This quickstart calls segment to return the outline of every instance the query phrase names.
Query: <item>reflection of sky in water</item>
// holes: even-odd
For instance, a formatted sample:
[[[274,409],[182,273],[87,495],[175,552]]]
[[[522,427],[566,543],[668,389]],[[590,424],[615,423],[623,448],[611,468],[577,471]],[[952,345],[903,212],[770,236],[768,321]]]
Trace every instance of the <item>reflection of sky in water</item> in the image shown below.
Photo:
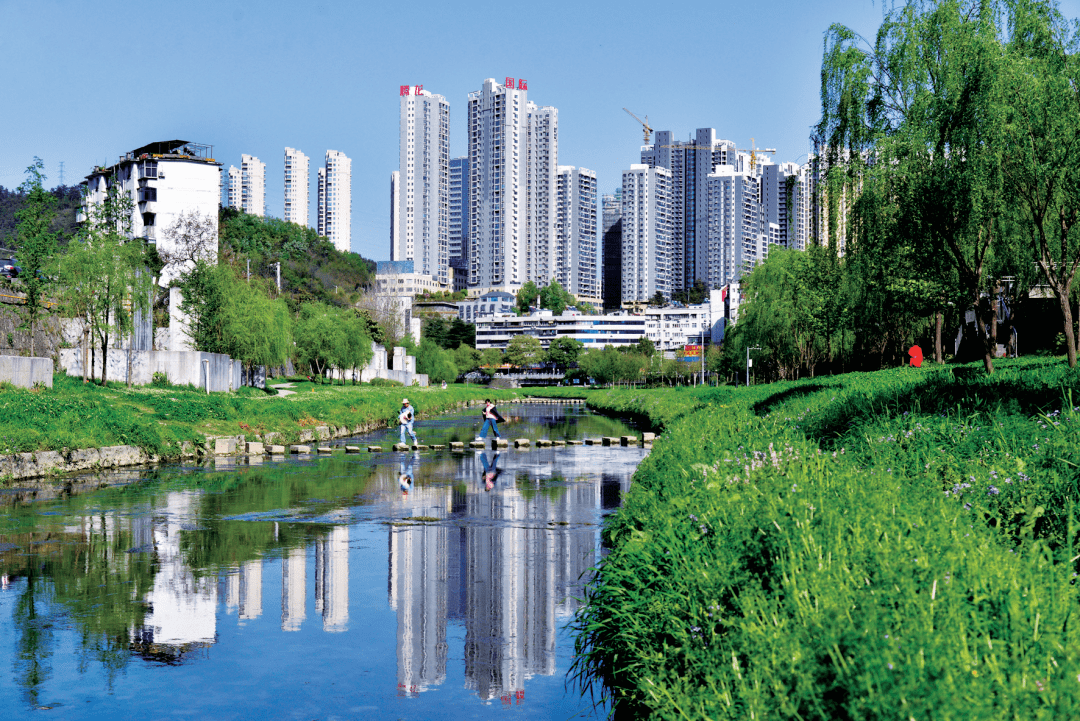
[[[582,575],[599,559],[598,523],[617,504],[644,450],[575,446],[546,449],[367,455],[249,465],[242,460],[223,474],[211,467],[142,484],[0,516],[0,565],[10,576],[0,594],[0,698],[22,700],[6,710],[17,716],[55,703],[75,717],[175,713],[238,719],[262,714],[286,718],[392,716],[414,718],[486,715],[508,705],[539,718],[592,712],[589,702],[563,688],[574,645],[564,626],[576,610]],[[503,407],[506,437],[577,438],[629,433],[625,425],[554,405]],[[472,414],[417,423],[422,443],[472,439]],[[87,643],[88,633],[102,628],[121,643]],[[397,434],[393,428],[363,440],[377,442]],[[401,475],[413,477],[402,492]]]

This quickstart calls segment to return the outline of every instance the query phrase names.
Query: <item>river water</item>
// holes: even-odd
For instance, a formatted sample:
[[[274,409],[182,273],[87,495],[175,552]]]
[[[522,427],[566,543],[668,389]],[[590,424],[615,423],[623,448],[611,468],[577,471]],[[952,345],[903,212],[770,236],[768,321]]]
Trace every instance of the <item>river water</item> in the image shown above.
[[[266,458],[260,463],[229,458],[193,465],[116,472],[103,490],[50,501],[26,503],[15,491],[0,500],[0,717],[187,719],[485,718],[513,713],[525,718],[602,718],[608,713],[566,681],[574,644],[568,628],[589,571],[601,558],[600,522],[616,508],[646,450],[632,447],[573,446],[524,450],[400,453]],[[630,434],[633,427],[568,404],[502,406],[504,437],[569,439]],[[475,411],[417,422],[422,444],[471,440],[480,423]],[[391,446],[397,429],[364,436],[359,442]]]

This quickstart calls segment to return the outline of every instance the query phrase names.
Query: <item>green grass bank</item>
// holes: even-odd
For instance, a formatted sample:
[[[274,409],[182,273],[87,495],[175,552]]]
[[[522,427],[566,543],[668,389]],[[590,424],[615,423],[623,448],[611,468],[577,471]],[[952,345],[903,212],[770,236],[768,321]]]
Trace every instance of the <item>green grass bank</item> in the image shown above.
[[[578,679],[614,699],[619,717],[803,719],[1055,719],[1080,717],[1080,622],[1076,581],[1080,446],[1080,375],[1055,358],[1003,362],[990,378],[974,366],[910,368],[742,388],[585,391],[566,389],[602,411],[638,413],[664,429],[662,437],[639,469],[623,506],[603,531],[612,549],[601,565],[578,618]]]
[[[28,389],[0,388],[0,454],[122,445],[135,445],[152,454],[164,457],[179,455],[181,442],[203,443],[207,436],[280,433],[284,442],[298,441],[302,432],[321,425],[374,428],[395,423],[402,398],[407,396],[421,418],[454,409],[465,401],[481,401],[486,397],[509,400],[515,392],[460,385],[438,388],[319,385],[304,381],[293,383],[294,395],[282,396],[247,387],[237,392],[208,394],[190,387],[137,387],[130,390],[117,383],[105,387],[82,383],[80,379],[56,375],[53,388]]]

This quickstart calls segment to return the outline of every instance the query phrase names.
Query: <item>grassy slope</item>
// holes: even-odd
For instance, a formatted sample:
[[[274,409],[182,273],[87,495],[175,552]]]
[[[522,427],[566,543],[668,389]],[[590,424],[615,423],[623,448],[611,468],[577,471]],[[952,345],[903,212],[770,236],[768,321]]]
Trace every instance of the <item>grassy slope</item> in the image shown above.
[[[0,453],[95,447],[124,444],[136,445],[156,454],[176,454],[180,440],[201,442],[207,435],[251,434],[272,431],[283,433],[288,441],[297,438],[303,429],[319,425],[348,426],[389,422],[396,418],[402,396],[407,396],[421,416],[443,412],[463,401],[476,401],[484,397],[509,398],[515,393],[454,385],[444,391],[437,388],[379,388],[367,386],[332,386],[295,383],[296,395],[279,397],[248,389],[228,394],[207,394],[187,387],[126,389],[121,386],[83,385],[79,379],[56,375],[53,389],[29,390],[8,388],[0,391]]]
[[[626,713],[669,718],[1065,718],[1080,715],[1080,642],[1074,560],[1080,421],[1071,399],[1080,378],[1060,363],[1035,360],[1006,363],[989,379],[971,367],[907,369],[739,389],[586,392],[590,404],[615,411],[635,407],[666,427],[663,438],[640,468],[623,507],[604,531],[615,548],[602,565],[578,622],[582,678],[603,683]]]

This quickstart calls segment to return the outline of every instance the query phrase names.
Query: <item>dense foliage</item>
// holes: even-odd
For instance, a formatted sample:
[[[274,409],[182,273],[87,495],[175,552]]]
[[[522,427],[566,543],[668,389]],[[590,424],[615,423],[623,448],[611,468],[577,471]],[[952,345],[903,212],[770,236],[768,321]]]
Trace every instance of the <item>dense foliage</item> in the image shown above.
[[[590,392],[590,406],[648,416],[665,432],[640,468],[624,505],[604,530],[612,550],[602,563],[577,622],[580,679],[599,684],[614,698],[619,714],[665,718],[1068,718],[1080,712],[1080,630],[1070,621],[1077,603],[1075,551],[1080,478],[1073,451],[1080,440],[1080,376],[1057,360],[1002,361],[992,377],[971,366],[904,369],[753,387]]]
[[[872,43],[842,24],[827,32],[822,70],[822,116],[814,135],[821,153],[813,159],[819,214],[814,242],[830,250],[801,264],[789,258],[752,279],[750,303],[835,300],[804,317],[768,319],[772,329],[792,336],[764,347],[778,378],[813,373],[817,363],[850,368],[897,365],[911,342],[928,342],[942,361],[942,327],[960,328],[968,311],[975,311],[971,353],[992,373],[998,343],[1016,346],[1012,333],[1018,312],[1030,321],[1048,310],[1057,316],[1069,365],[1076,364],[1075,277],[1080,261],[1080,30],[1061,16],[1055,3],[1038,0],[914,0],[890,6]],[[1048,289],[1057,301],[1024,314],[1036,282]],[[766,343],[769,331],[746,330],[741,346]]]

